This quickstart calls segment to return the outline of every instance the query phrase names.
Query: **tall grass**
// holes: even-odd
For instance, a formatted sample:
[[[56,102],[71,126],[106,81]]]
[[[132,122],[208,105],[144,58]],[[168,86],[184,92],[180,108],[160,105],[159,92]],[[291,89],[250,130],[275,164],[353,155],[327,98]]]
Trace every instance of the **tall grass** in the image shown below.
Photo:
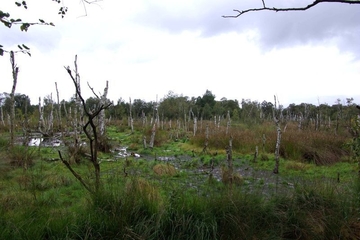
[[[260,191],[247,191],[240,186],[236,188],[208,186],[208,191],[200,193],[193,189],[187,189],[178,185],[168,186],[140,178],[120,178],[104,187],[98,195],[91,196],[81,188],[68,189],[70,185],[59,188],[49,189],[40,193],[37,199],[32,198],[31,193],[23,190],[19,191],[14,188],[5,195],[1,195],[0,238],[5,239],[358,239],[360,226],[356,220],[359,216],[359,182],[346,188],[327,181],[306,181],[299,179],[294,186],[294,190],[286,193],[266,195]],[[66,197],[67,188],[71,193],[73,197]]]
[[[349,135],[345,133],[336,135],[332,132],[328,131],[315,131],[312,129],[298,130],[293,123],[289,123],[287,129],[282,134],[282,138],[280,150],[281,157],[294,160],[322,165],[332,164],[344,160],[344,158],[349,156],[349,151],[345,148],[344,144],[350,139]],[[223,149],[227,146],[230,136],[232,136],[233,150],[239,153],[245,154],[254,153],[257,145],[260,153],[274,153],[276,141],[276,133],[274,125],[270,123],[264,123],[261,125],[256,125],[248,128],[244,125],[231,128],[230,133],[226,135],[224,126],[212,128],[208,143],[209,147],[213,149]],[[196,136],[191,138],[191,143],[199,147],[203,147],[205,142],[205,133],[200,131]],[[266,138],[264,149],[262,138],[264,134]]]

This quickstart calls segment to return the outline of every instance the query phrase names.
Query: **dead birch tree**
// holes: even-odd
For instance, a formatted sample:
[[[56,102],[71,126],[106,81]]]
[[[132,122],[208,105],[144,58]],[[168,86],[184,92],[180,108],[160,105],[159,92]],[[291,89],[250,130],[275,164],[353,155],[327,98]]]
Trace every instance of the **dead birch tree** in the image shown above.
[[[82,105],[83,112],[84,112],[87,118],[86,123],[82,127],[84,132],[86,136],[89,141],[90,155],[90,160],[94,168],[95,182],[93,188],[88,185],[82,178],[80,174],[79,174],[73,169],[68,161],[64,159],[60,151],[58,151],[60,159],[71,172],[89,192],[95,194],[99,193],[100,187],[100,163],[98,160],[98,143],[99,145],[98,137],[98,133],[96,125],[94,119],[99,115],[101,111],[108,108],[112,104],[110,103],[105,105],[101,105],[97,107],[94,111],[89,111],[86,107],[86,103],[80,92],[80,87],[77,80],[77,74],[78,76],[77,67],[77,57],[75,57],[75,78],[69,66],[65,68],[72,80],[74,84],[76,90],[76,94]]]
[[[276,96],[274,96],[275,106],[274,104],[273,113],[273,118],[276,126],[277,134],[275,150],[275,166],[273,172],[273,173],[278,174],[279,172],[280,151],[280,147],[282,131],[281,132],[280,121],[280,114],[277,108],[277,101]]]
[[[62,122],[61,115],[61,106],[59,97],[59,93],[58,89],[57,82],[55,82],[55,86],[57,95],[57,116],[58,126],[59,130],[63,130],[61,129],[62,127],[62,125],[61,120]]]
[[[5,126],[4,118],[3,109],[1,105],[0,108],[0,120],[2,125]]]
[[[11,105],[10,112],[10,146],[13,147],[14,145],[14,141],[15,121],[15,90],[16,88],[18,75],[19,69],[16,65],[15,60],[14,52],[12,50],[10,53],[10,59],[12,70],[13,83],[12,90],[10,96],[10,107]]]
[[[230,112],[229,110],[227,113],[227,122],[226,131],[226,135],[228,135],[231,123]]]
[[[156,123],[153,124],[152,132],[150,140],[149,147],[152,148],[154,147],[154,143],[156,131]]]
[[[132,105],[131,98],[129,98],[129,121],[128,123],[130,124],[128,124],[131,128],[131,133],[135,132],[134,131],[133,121],[132,112]]]
[[[100,135],[103,136],[105,135],[105,109],[102,109],[99,114],[99,127]],[[103,94],[100,99],[100,106],[105,106],[107,102],[108,86],[108,81],[106,81],[106,86],[105,86]]]

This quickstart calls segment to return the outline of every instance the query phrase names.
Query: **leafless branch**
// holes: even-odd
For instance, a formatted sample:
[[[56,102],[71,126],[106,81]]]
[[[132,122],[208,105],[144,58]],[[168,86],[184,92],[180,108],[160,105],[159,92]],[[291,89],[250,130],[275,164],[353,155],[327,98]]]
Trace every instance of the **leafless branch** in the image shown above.
[[[90,85],[88,81],[87,84],[88,86],[92,92],[96,97],[98,100],[99,98],[99,97],[95,92],[94,90]]]
[[[85,188],[86,189],[91,193],[93,193],[93,192],[90,188],[83,180],[79,174],[72,168],[68,161],[67,161],[63,158],[61,153],[59,149],[58,153],[61,160],[70,171],[80,182]]]
[[[233,11],[237,13],[238,14],[232,15],[225,15],[221,17],[228,18],[237,18],[242,15],[249,12],[266,11],[284,12],[289,11],[304,11],[309,9],[315,6],[320,3],[335,3],[354,4],[360,4],[360,1],[356,0],[316,0],[310,4],[306,6],[302,7],[284,8],[270,7],[266,7],[265,0],[262,0],[262,3],[263,7],[259,8],[253,8],[242,10],[234,9]]]
[[[91,112],[86,108],[86,103],[80,92],[80,85],[77,79],[78,74],[77,69],[77,56],[75,56],[75,78],[72,72],[69,67],[65,67],[73,82],[76,90],[76,94],[79,98],[82,104],[85,113],[88,119],[85,125],[83,125],[83,129],[89,141],[89,144],[91,157],[90,159],[94,167],[95,173],[95,192],[98,192],[100,185],[100,165],[97,159],[98,141],[98,135],[97,131],[96,126],[93,120],[99,115],[101,111],[109,107],[112,103],[100,105],[95,111]],[[63,160],[63,163],[71,170],[67,164],[68,162]],[[75,177],[81,181],[74,173]],[[87,128],[90,126],[90,129]]]
[[[86,4],[95,4],[99,6],[100,6],[100,5],[96,3],[103,1],[101,0],[96,0],[90,1],[86,0],[82,0],[81,2],[83,5],[84,10],[85,14],[79,17],[86,17],[87,15],[87,11]]]

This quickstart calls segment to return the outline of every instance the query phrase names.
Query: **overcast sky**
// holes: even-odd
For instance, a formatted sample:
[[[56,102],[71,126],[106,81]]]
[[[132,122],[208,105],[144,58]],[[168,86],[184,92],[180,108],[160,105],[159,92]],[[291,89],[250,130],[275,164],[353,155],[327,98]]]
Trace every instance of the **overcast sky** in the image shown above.
[[[80,1],[67,0],[63,3],[70,8],[63,20],[57,13],[61,5],[49,0],[27,0],[28,10],[16,7],[13,0],[6,0],[1,3],[0,10],[10,13],[13,18],[21,18],[28,21],[35,21],[40,18],[52,22],[57,26],[31,26],[28,32],[21,32],[18,25],[10,29],[0,25],[0,43],[6,49],[17,49],[17,44],[25,44],[31,48],[32,57],[20,53],[15,56],[20,70],[16,92],[28,95],[31,99],[32,104],[37,104],[38,99],[52,94],[56,99],[55,82],[57,82],[61,99],[69,100],[74,92],[73,84],[63,66],[73,67],[74,56],[78,54],[78,66],[81,77],[83,94],[85,98],[93,96],[87,86],[87,81],[98,93],[103,92],[107,79],[109,83],[108,98],[116,102],[120,97],[128,102],[130,98],[151,101],[161,100],[170,90],[176,94],[191,97],[201,96],[209,89],[218,99],[224,98],[238,100],[246,99],[273,102],[273,96],[277,95],[280,103],[286,106],[291,103],[326,103],[333,105],[339,97],[344,103],[346,98],[353,97],[356,103],[360,103],[360,5],[354,5],[334,3],[322,3],[305,12],[250,12],[238,18],[222,18],[222,15],[234,15],[233,9],[243,9],[263,6],[261,0],[171,0],[133,0],[129,1],[103,0],[97,4],[87,5],[85,11]],[[11,92],[12,82],[11,67],[8,53],[0,58],[0,92]],[[312,0],[279,0],[275,1],[265,1],[269,7],[302,6],[309,4]]]

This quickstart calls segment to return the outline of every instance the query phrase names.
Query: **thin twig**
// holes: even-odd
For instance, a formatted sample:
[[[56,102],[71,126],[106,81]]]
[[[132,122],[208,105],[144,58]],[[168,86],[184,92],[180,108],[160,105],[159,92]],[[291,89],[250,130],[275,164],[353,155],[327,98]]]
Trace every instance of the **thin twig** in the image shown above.
[[[261,8],[253,8],[242,10],[234,9],[233,11],[238,13],[235,15],[225,15],[221,17],[228,18],[237,18],[245,13],[251,12],[262,11],[273,11],[277,12],[294,11],[304,11],[309,9],[315,6],[320,3],[326,3],[324,2],[331,3],[335,3],[354,4],[360,4],[360,1],[346,0],[316,0],[310,4],[306,6],[302,7],[282,8],[270,7],[266,7],[265,2],[265,0],[262,0],[263,7]]]

